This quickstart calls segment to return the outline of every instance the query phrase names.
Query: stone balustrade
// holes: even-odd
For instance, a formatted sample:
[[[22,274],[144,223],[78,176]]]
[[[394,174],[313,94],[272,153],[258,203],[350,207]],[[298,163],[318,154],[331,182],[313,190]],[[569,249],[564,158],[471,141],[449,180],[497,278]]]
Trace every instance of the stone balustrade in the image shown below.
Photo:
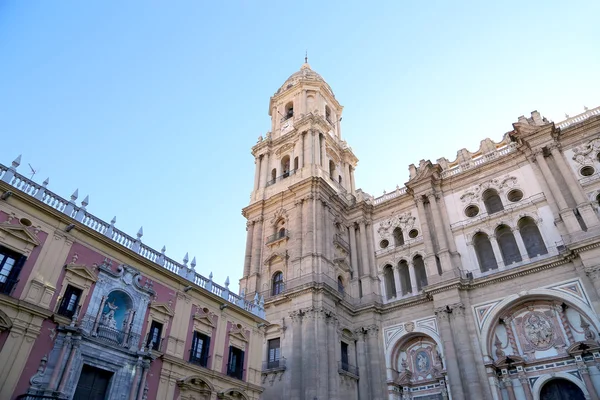
[[[264,306],[264,300],[257,295],[253,301],[248,301],[229,290],[229,277],[225,282],[225,286],[221,286],[213,282],[212,272],[207,279],[195,271],[195,258],[189,267],[186,253],[183,264],[165,256],[166,248],[158,251],[142,243],[143,231],[141,227],[135,238],[129,235],[115,227],[116,217],[112,219],[110,223],[104,221],[90,213],[86,209],[90,199],[86,196],[79,207],[75,202],[79,196],[77,190],[71,195],[70,200],[65,199],[47,189],[49,179],[45,180],[41,185],[15,172],[21,162],[21,155],[12,162],[11,168],[0,163],[0,180],[5,182],[21,192],[36,199],[74,219],[89,228],[108,237],[120,245],[139,254],[143,257],[187,279],[206,290],[262,318],[265,317]]]

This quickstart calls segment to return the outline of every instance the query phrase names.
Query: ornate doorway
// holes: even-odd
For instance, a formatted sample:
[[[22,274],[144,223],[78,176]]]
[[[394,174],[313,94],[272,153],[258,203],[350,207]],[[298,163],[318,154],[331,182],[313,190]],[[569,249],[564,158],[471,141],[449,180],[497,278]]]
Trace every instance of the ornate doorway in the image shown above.
[[[545,383],[540,392],[540,400],[585,400],[584,394],[578,386],[570,381],[565,379],[553,379]]]
[[[84,363],[81,373],[73,399],[74,400],[106,400],[109,382],[113,374],[111,372],[90,366]]]

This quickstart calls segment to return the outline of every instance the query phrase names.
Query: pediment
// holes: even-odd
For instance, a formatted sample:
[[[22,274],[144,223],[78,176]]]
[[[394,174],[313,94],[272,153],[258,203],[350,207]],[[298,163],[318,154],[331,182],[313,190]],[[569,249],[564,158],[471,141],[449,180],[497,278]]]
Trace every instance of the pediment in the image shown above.
[[[174,312],[171,307],[167,304],[163,303],[150,303],[150,308],[161,314],[165,315],[174,316]]]
[[[203,323],[212,327],[214,327],[215,326],[213,318],[214,318],[215,314],[211,312],[206,308],[198,308],[195,314],[194,315],[194,320],[199,321],[197,322]]]
[[[65,269],[73,274],[82,278],[85,280],[95,282],[97,281],[97,277],[86,265],[68,264],[65,265]]]
[[[269,263],[278,262],[284,262],[287,257],[288,256],[284,253],[273,252],[264,262],[264,265],[269,265]]]
[[[230,328],[229,335],[240,340],[244,342],[248,342],[248,340],[247,336],[244,332],[244,331],[243,327],[239,324],[235,324]]]
[[[16,225],[6,222],[1,224],[0,225],[0,231],[1,233],[9,235],[22,241],[33,245],[34,246],[40,246],[40,241],[36,236],[29,232],[29,230],[22,226]]]

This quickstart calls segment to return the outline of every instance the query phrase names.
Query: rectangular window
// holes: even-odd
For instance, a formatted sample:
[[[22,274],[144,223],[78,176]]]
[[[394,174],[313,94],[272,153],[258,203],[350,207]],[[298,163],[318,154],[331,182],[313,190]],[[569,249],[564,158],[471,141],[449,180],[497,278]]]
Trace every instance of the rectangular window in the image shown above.
[[[199,365],[203,367],[207,367],[210,345],[210,337],[204,334],[198,332],[194,332],[190,357],[190,362]]]
[[[58,314],[62,315],[68,318],[72,318],[77,308],[82,294],[82,290],[78,288],[68,285],[65,291],[58,310]]]
[[[243,379],[244,352],[242,350],[232,346],[229,346],[229,356],[227,368],[227,375],[241,380]]]
[[[268,355],[267,368],[275,368],[279,367],[280,355],[281,351],[280,344],[280,338],[276,338],[268,340]]]
[[[26,259],[26,257],[10,250],[0,245],[0,293],[10,294],[14,287],[18,281],[18,277],[22,267]]]
[[[147,346],[150,349],[159,351],[161,339],[163,324],[156,321],[152,321],[148,335]]]
[[[341,357],[342,369],[346,371],[350,370],[349,369],[348,345],[348,344],[344,342],[341,342]]]

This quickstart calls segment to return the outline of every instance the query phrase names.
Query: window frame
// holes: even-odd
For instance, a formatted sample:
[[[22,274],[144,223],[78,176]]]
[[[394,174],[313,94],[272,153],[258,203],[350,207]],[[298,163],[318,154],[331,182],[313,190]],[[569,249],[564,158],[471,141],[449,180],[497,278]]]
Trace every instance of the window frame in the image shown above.
[[[192,346],[190,350],[189,362],[202,367],[208,368],[208,361],[210,357],[210,353],[211,337],[202,332],[194,331],[192,338]],[[200,355],[197,358],[196,354],[198,351],[198,344],[201,343]]]
[[[156,320],[152,320],[149,327],[148,334],[146,342],[146,346],[151,350],[160,351],[161,344],[162,340],[162,336],[164,325],[162,322]],[[153,331],[154,332],[157,325],[159,326],[157,338],[159,340],[153,341],[150,339],[154,337]],[[152,344],[152,346],[149,345]]]
[[[267,340],[267,369],[279,367],[279,363],[281,359],[281,337],[273,338]],[[277,344],[276,347],[272,344]]]
[[[243,381],[244,375],[244,364],[245,352],[241,349],[237,347],[229,345],[229,351],[227,365],[227,371],[226,375]]]
[[[7,247],[0,245],[0,263],[0,293],[10,295],[19,281],[19,276],[27,258],[26,256]],[[2,274],[5,268],[6,263],[8,259],[14,260],[13,264],[8,269],[6,273]],[[2,280],[3,276],[5,280]]]
[[[63,294],[60,304],[56,313],[67,318],[73,318],[81,300],[83,296],[83,289],[73,285],[68,284]],[[74,306],[72,310],[69,309],[69,305],[71,302],[72,295],[77,292],[78,292],[75,299]]]

